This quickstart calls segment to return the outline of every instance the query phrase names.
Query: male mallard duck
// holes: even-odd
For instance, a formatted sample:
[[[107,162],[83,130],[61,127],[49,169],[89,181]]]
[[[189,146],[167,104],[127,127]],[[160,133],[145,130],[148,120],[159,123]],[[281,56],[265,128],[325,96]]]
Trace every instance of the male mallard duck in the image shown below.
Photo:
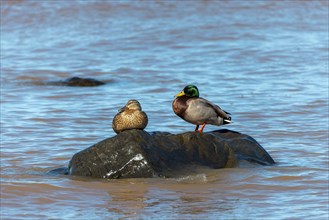
[[[187,85],[181,92],[175,95],[175,99],[172,104],[173,109],[174,113],[186,121],[196,125],[195,131],[198,131],[202,133],[204,128],[206,124],[221,125],[231,123],[231,118],[229,113],[223,110],[218,106],[214,104],[203,98],[199,97],[199,92],[197,87],[193,85]],[[199,125],[203,125],[199,131]]]
[[[136,100],[129,100],[125,106],[119,110],[119,111],[115,116],[113,120],[112,125],[113,130],[117,133],[121,132],[125,130],[134,129],[143,129],[147,126],[148,120],[148,118],[146,114],[142,109],[140,103]]]

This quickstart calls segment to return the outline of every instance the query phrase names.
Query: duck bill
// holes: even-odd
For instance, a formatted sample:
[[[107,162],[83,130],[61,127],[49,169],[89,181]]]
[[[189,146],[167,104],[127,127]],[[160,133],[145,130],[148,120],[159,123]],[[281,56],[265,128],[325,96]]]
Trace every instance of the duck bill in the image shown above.
[[[184,90],[182,90],[182,91],[175,95],[175,97],[179,97],[185,95]]]

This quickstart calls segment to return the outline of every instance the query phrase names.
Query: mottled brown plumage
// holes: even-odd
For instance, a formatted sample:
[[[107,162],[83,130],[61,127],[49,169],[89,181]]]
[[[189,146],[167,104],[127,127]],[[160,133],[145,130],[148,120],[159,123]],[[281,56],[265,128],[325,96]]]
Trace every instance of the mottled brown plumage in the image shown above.
[[[115,116],[113,120],[112,125],[113,130],[117,133],[119,133],[125,130],[136,129],[143,129],[147,126],[148,120],[148,118],[146,114],[142,109],[140,103],[136,100],[129,100],[125,106],[119,110],[119,111]]]

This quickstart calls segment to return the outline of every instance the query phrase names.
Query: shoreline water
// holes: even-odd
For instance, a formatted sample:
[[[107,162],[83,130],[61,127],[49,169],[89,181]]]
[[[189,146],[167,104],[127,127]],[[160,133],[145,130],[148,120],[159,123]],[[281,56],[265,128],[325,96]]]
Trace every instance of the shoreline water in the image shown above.
[[[328,125],[328,47],[328,1],[222,1],[158,2],[138,1],[60,1],[55,3],[51,1],[1,1],[1,65],[0,70],[1,94],[1,168],[1,219],[107,219],[127,218],[156,219],[184,219],[188,218],[225,219],[328,219],[329,174]],[[213,170],[207,169],[180,178],[166,179],[161,178],[149,179],[102,180],[46,175],[47,171],[56,167],[66,167],[73,154],[115,134],[111,127],[112,118],[129,99],[138,99],[150,118],[146,131],[162,131],[176,134],[194,130],[194,126],[183,121],[172,112],[171,105],[174,95],[187,84],[196,84],[202,96],[231,113],[234,123],[220,127],[247,134],[253,137],[267,150],[278,164],[272,167],[259,166]],[[37,82],[63,80],[75,76],[111,81],[99,87],[74,87],[43,85],[36,85]],[[220,128],[207,125],[205,132]]]

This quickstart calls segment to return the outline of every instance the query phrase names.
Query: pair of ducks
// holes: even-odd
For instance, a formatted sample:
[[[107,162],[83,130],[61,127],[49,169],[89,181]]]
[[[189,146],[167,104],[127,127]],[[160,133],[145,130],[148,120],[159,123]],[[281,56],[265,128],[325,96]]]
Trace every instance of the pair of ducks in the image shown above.
[[[231,123],[231,118],[229,113],[223,110],[218,106],[214,104],[203,98],[199,97],[199,93],[198,88],[194,85],[187,85],[180,93],[176,94],[175,99],[172,104],[173,112],[184,120],[197,126],[194,131],[202,133],[204,128],[206,124],[218,125],[219,126],[225,124]],[[136,100],[129,100],[125,106],[119,110],[119,111],[115,116],[112,123],[112,127],[115,132],[118,133],[125,130],[134,129],[143,129],[147,126],[148,120],[146,113],[142,109],[140,103]],[[202,125],[200,131],[199,129],[199,125]]]

